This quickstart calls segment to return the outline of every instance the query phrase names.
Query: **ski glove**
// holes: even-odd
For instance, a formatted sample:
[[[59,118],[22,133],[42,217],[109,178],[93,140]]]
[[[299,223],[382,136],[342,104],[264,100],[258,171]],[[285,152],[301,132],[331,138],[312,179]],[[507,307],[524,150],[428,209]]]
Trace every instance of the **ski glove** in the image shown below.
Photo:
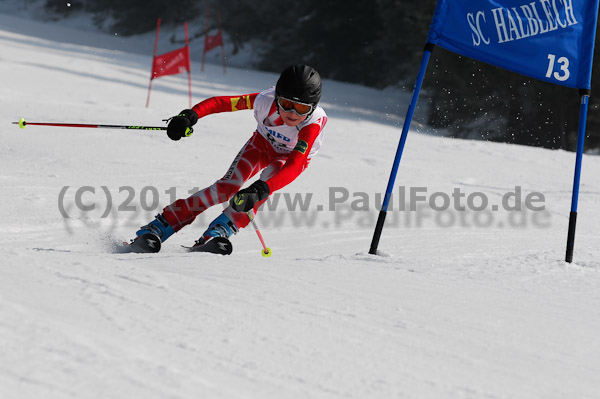
[[[233,210],[237,212],[247,212],[251,210],[257,202],[259,202],[267,198],[271,192],[266,182],[258,180],[245,189],[238,191],[230,201],[230,204]]]
[[[194,132],[192,127],[198,120],[198,116],[195,111],[189,109],[185,109],[179,113],[179,115],[170,118],[167,129],[167,136],[173,140],[179,140],[183,137],[188,137]]]

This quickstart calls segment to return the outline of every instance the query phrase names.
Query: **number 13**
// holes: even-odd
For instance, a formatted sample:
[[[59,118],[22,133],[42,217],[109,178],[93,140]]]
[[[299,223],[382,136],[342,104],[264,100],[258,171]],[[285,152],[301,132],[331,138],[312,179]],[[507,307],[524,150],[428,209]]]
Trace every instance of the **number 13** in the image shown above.
[[[570,64],[568,58],[564,57],[561,57],[556,60],[556,56],[553,54],[548,54],[549,63],[548,68],[546,75],[547,79],[552,77],[559,81],[565,81],[569,79],[570,75],[569,66]],[[556,63],[560,64],[560,72],[554,72],[555,59]]]

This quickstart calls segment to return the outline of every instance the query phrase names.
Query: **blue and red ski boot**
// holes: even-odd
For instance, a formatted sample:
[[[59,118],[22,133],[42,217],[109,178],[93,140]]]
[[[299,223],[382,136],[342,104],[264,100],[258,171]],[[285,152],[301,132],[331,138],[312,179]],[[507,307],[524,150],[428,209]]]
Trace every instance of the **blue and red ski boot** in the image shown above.
[[[232,245],[228,238],[240,231],[224,212],[211,222],[208,228],[189,250],[193,252],[209,252],[224,255],[228,255],[232,253]]]
[[[128,244],[127,247],[130,252],[143,253],[155,253],[160,251],[162,242],[166,241],[174,232],[173,228],[165,219],[161,213],[155,217],[155,219],[148,224],[140,228],[136,233],[137,237]]]

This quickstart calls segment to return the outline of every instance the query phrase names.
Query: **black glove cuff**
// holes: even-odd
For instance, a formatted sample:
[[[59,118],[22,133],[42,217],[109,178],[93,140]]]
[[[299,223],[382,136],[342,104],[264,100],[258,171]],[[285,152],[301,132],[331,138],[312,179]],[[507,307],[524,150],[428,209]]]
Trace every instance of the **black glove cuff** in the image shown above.
[[[178,116],[183,116],[189,119],[190,123],[190,127],[196,124],[198,120],[199,119],[197,114],[194,110],[190,109],[185,109],[180,112]]]
[[[260,180],[256,180],[249,188],[254,188],[259,198],[259,200],[263,200],[267,198],[268,197],[270,193],[270,189],[268,185],[265,181]]]

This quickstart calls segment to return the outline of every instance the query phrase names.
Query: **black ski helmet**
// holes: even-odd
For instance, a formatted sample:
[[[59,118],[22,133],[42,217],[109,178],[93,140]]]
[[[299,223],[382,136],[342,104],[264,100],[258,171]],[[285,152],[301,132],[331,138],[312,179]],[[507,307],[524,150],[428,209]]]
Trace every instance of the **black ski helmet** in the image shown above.
[[[322,84],[320,76],[316,70],[310,66],[301,64],[289,65],[281,74],[276,85],[276,97],[283,97],[300,102],[316,105],[320,101]]]

